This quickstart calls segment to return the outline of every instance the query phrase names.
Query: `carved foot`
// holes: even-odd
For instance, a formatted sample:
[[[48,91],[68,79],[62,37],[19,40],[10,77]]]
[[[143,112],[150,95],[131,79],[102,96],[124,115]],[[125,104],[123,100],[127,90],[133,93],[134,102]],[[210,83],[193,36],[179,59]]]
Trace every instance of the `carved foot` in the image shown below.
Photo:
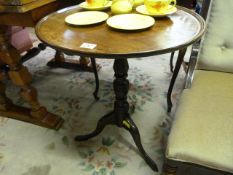
[[[124,120],[123,120],[122,124],[125,129],[128,130],[133,138],[134,141],[141,154],[141,155],[145,161],[151,168],[152,170],[157,172],[158,170],[158,168],[156,164],[148,155],[145,151],[142,145],[139,131],[137,127],[133,121],[130,117],[129,117]]]
[[[106,125],[112,124],[116,124],[115,115],[114,117],[113,112],[110,112],[110,113],[104,116],[98,121],[96,129],[92,132],[90,134],[77,136],[75,137],[75,141],[84,141],[96,136],[102,132]]]

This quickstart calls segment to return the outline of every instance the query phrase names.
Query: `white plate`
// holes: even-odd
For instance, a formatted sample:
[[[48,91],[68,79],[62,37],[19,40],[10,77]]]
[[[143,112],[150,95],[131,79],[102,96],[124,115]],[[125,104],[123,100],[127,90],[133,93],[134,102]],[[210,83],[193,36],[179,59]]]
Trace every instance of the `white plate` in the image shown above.
[[[107,18],[108,20],[109,15],[108,14],[104,12],[94,11],[87,11],[83,12],[78,12],[68,16],[65,18],[65,22],[72,25],[76,25],[80,26],[85,25],[89,25],[99,23],[105,21]]]
[[[127,30],[134,30],[145,29],[150,27],[154,25],[155,21],[152,17],[139,14],[120,14],[122,15],[118,15],[110,17],[107,21],[107,24],[111,27],[116,29]]]
[[[109,1],[105,6],[99,7],[94,7],[88,6],[87,2],[84,2],[80,3],[80,5],[79,6],[84,9],[89,10],[104,10],[110,7],[111,7],[112,1]]]
[[[171,7],[171,9],[169,4],[168,8],[169,7],[168,9],[163,11],[163,12],[154,13],[152,14],[148,12],[145,5],[141,5],[137,7],[136,10],[138,12],[142,14],[156,17],[162,17],[173,14],[174,13],[178,10],[177,9],[176,7]]]

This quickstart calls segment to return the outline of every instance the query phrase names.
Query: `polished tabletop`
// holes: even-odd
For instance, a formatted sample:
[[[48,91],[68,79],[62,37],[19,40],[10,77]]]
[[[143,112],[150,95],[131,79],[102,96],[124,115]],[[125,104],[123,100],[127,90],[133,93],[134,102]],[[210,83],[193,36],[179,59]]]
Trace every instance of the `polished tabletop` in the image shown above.
[[[204,21],[200,16],[188,9],[179,6],[177,12],[167,17],[159,18],[155,18],[155,24],[148,29],[136,31],[125,31],[113,29],[104,22],[96,25],[77,27],[79,26],[71,26],[66,24],[64,20],[69,15],[83,10],[78,6],[74,6],[72,7],[66,8],[51,14],[40,21],[36,27],[36,33],[40,40],[46,44],[56,49],[58,49],[66,53],[101,58],[126,58],[147,56],[161,54],[181,49],[186,47],[196,41],[199,40],[203,33],[205,28]],[[89,43],[96,44],[95,49],[88,49],[79,47],[84,43]],[[106,12],[111,16],[111,12],[110,10]]]
[[[163,18],[156,19],[155,24],[151,27],[147,29],[138,31],[125,31],[113,29],[106,24],[106,22],[96,25],[78,27],[67,25],[64,20],[67,16],[76,12],[82,11],[79,6],[75,6],[61,10],[46,17],[39,22],[36,27],[36,33],[40,40],[46,44],[56,49],[66,53],[87,56],[91,57],[94,68],[95,66],[94,58],[115,58],[113,67],[115,78],[113,82],[113,87],[115,95],[115,100],[113,110],[109,113],[103,116],[98,122],[95,130],[85,135],[79,135],[75,137],[75,141],[84,141],[100,134],[106,125],[116,125],[129,131],[142,157],[152,170],[158,171],[158,168],[155,162],[149,156],[144,149],[141,140],[139,130],[129,114],[129,104],[127,100],[127,96],[129,88],[129,82],[127,78],[129,67],[127,58],[148,56],[170,52],[176,50],[180,50],[175,68],[169,88],[168,96],[170,97],[174,82],[180,67],[187,46],[198,40],[202,36],[205,27],[203,19],[198,15],[187,9],[179,7],[179,10],[173,15]],[[96,44],[96,47],[90,49],[81,47],[85,43]],[[95,76],[98,77],[97,71],[95,71]],[[111,13],[109,10],[108,12],[111,17]]]

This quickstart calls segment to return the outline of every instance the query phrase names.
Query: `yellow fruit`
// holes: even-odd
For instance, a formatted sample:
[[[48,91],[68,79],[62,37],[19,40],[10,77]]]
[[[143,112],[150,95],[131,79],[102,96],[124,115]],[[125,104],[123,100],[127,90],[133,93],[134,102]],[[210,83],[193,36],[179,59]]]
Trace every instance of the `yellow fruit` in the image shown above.
[[[131,12],[133,7],[132,6],[131,2],[128,0],[115,0],[112,5],[111,8],[112,13],[116,14],[120,14],[129,13]]]

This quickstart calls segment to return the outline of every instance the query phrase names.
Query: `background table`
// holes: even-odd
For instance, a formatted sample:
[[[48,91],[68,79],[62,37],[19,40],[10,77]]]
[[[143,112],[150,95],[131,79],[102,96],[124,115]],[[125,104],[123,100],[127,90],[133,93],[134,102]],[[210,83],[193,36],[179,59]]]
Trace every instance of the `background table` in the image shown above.
[[[198,15],[187,9],[179,7],[179,10],[174,14],[168,17],[156,19],[155,25],[147,30],[133,31],[128,32],[109,28],[105,22],[97,25],[77,27],[67,25],[64,21],[65,17],[76,12],[83,11],[77,6],[63,9],[44,18],[36,25],[36,33],[40,40],[46,44],[65,53],[91,57],[92,58],[110,58],[115,59],[113,68],[115,73],[115,79],[113,83],[114,92],[116,96],[113,111],[101,118],[98,123],[95,131],[87,135],[81,136],[77,136],[75,140],[85,140],[95,136],[101,132],[107,124],[113,124],[124,128],[130,132],[142,156],[151,168],[156,171],[157,167],[153,160],[148,156],[142,146],[139,131],[128,113],[129,107],[127,100],[127,95],[129,88],[129,82],[127,79],[127,75],[129,67],[127,58],[143,57],[167,53],[172,51],[179,50],[178,60],[176,64],[173,76],[169,88],[168,99],[170,99],[171,92],[177,75],[179,71],[187,46],[200,39],[204,31],[204,20]],[[95,49],[90,49],[79,47],[84,43],[96,44]]]
[[[32,78],[27,68],[21,64],[21,57],[17,50],[11,45],[10,40],[10,34],[8,31],[9,26],[21,26],[34,27],[37,22],[43,17],[50,13],[67,6],[71,4],[70,0],[27,0],[15,0],[10,1],[0,0],[0,65],[7,65],[9,68],[8,75],[10,79],[15,85],[19,86],[21,90],[19,94],[22,98],[28,102],[30,106],[30,108],[21,107],[14,104],[12,102],[5,94],[5,86],[2,81],[4,79],[5,73],[2,69],[0,72],[0,115],[6,117],[12,118],[32,123],[49,128],[58,129],[61,125],[63,121],[61,118],[51,113],[47,112],[47,109],[41,105],[38,101],[37,96],[37,90],[30,85]],[[74,3],[78,3],[77,1]]]

